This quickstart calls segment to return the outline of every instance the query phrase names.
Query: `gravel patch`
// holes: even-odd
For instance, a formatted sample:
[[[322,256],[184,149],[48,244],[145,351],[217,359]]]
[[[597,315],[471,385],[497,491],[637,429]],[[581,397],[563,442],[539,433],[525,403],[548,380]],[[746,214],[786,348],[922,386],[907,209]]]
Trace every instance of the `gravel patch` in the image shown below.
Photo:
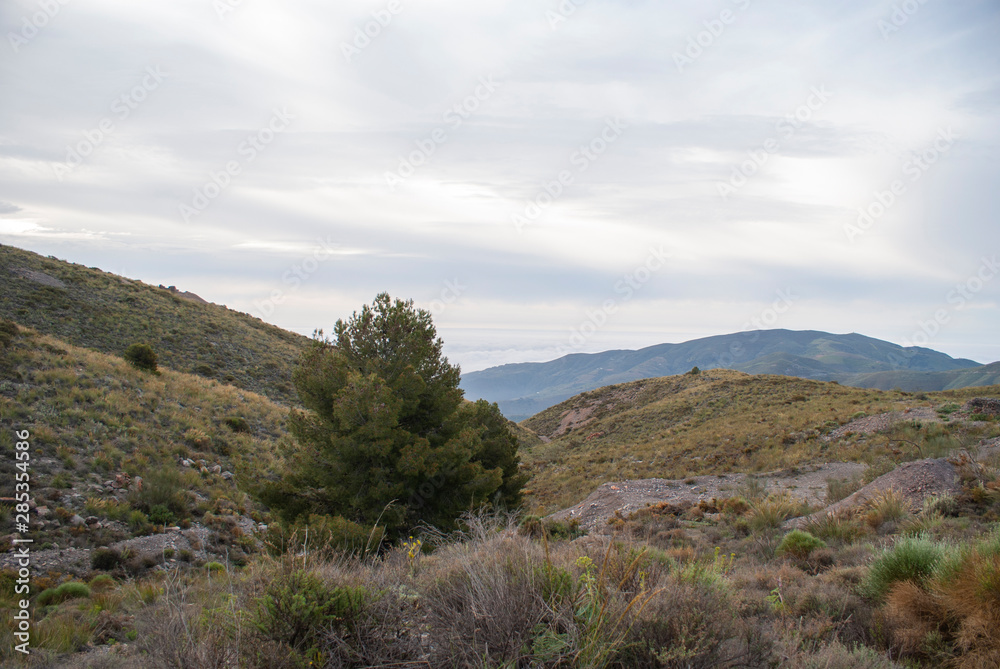
[[[565,521],[576,519],[584,529],[593,530],[603,525],[618,512],[626,515],[650,505],[663,502],[674,504],[685,501],[693,503],[714,498],[723,499],[739,495],[739,487],[744,485],[748,477],[743,472],[713,476],[699,476],[682,479],[647,479],[605,483],[599,487],[581,503],[550,515],[548,519]],[[786,491],[794,498],[814,504],[825,504],[828,479],[848,479],[861,474],[866,466],[858,463],[828,463],[818,466],[805,467],[799,470],[773,472],[753,476],[766,486],[767,493]]]

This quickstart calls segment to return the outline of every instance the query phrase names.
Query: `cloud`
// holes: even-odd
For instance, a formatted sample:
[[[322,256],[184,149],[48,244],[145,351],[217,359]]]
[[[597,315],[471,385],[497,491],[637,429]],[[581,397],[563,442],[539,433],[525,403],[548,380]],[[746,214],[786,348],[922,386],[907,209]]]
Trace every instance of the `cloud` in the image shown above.
[[[383,0],[334,4],[297,0],[277,5],[241,2],[221,16],[210,3],[187,0],[150,7],[100,0],[64,10],[0,63],[6,93],[0,120],[0,239],[135,273],[249,311],[276,288],[288,298],[269,319],[307,333],[348,313],[382,289],[431,304],[446,281],[459,280],[470,288],[440,315],[461,350],[481,361],[555,348],[530,344],[573,326],[656,246],[676,255],[595,342],[607,347],[732,330],[786,286],[804,295],[795,325],[906,337],[984,251],[1000,246],[993,185],[999,179],[996,69],[1000,12],[987,2],[964,6],[928,2],[889,35],[879,31],[892,6],[860,2],[779,6],[726,0],[722,4],[588,1],[553,26],[549,15],[560,3],[437,0],[410,5],[385,20]],[[861,236],[850,240],[843,231],[929,147],[941,127],[952,127],[961,137]],[[973,346],[1000,327],[1000,315],[971,309],[941,333],[941,341]],[[292,292],[282,277],[316,247],[319,239],[336,249]],[[0,24],[14,30],[38,8],[26,1],[3,5]],[[614,142],[601,141],[606,122],[617,118],[628,126]],[[166,74],[156,88],[136,92],[152,66]],[[294,117],[280,133],[268,128],[277,108]],[[519,230],[511,219],[534,205],[539,212]],[[386,182],[406,162],[413,170],[393,189]],[[207,206],[186,218],[180,212],[200,195]],[[77,149],[87,153],[66,175],[58,173]],[[698,54],[679,72],[675,55],[689,52]],[[746,181],[722,198],[719,185],[742,180]],[[722,28],[716,23],[725,8],[735,17]],[[997,299],[992,283],[977,304]],[[343,46],[363,44],[349,60]],[[820,105],[815,90],[830,92]]]

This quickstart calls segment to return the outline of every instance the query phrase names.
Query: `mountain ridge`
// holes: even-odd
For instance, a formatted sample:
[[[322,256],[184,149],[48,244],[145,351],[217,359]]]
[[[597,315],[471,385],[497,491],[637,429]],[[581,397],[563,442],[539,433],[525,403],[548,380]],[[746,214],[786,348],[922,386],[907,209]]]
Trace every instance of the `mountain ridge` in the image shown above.
[[[637,380],[681,374],[696,366],[702,369],[726,368],[753,374],[774,374],[845,383],[855,377],[859,382],[886,384],[886,372],[952,372],[980,367],[981,363],[966,359],[957,359],[940,352],[921,347],[904,347],[856,333],[839,335],[815,330],[798,331],[778,329],[709,336],[680,343],[665,343],[634,350],[620,349],[591,354],[575,353],[545,363],[513,363],[463,375],[462,386],[470,398],[478,397],[497,402],[511,420],[522,420],[577,394],[605,386]],[[883,373],[881,377],[865,379],[862,374]]]

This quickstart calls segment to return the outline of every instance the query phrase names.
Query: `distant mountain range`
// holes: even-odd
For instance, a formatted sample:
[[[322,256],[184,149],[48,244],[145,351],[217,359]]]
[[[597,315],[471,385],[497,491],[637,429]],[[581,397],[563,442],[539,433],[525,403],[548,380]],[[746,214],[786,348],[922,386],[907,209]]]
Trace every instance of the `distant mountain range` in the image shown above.
[[[462,386],[468,399],[481,398],[496,402],[509,419],[520,421],[577,394],[604,386],[646,378],[676,375],[689,371],[696,366],[702,369],[727,368],[753,374],[773,374],[829,381],[867,388],[929,391],[1000,383],[1000,363],[985,365],[972,360],[955,358],[927,348],[901,346],[855,333],[843,335],[817,331],[796,331],[777,329],[714,336],[677,344],[660,344],[637,350],[615,350],[592,354],[571,354],[549,362],[509,364],[463,375]]]

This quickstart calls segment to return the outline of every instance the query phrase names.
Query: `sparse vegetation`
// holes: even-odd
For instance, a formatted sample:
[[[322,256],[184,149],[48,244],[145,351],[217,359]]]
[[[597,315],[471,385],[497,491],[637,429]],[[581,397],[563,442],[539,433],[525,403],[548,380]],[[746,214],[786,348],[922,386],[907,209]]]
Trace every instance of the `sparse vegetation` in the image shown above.
[[[293,407],[298,401],[290,378],[299,354],[307,347],[308,338],[267,324],[255,317],[214,305],[188,300],[168,290],[0,244],[0,273],[4,282],[0,297],[0,317],[78,346],[118,356],[132,343],[144,341],[158,353],[160,367],[215,378]],[[45,273],[63,284],[64,288],[43,285],[23,276],[23,270]]]
[[[156,525],[204,515],[206,501],[226,497],[249,498],[234,483],[210,471],[212,466],[239,473],[251,470],[256,477],[267,476],[278,460],[288,409],[248,392],[163,368],[159,376],[148,374],[115,357],[76,348],[22,327],[0,360],[0,413],[32,433],[33,472],[44,485],[35,487],[38,505],[50,508],[53,523],[33,523],[29,535],[39,547],[47,542],[60,548],[98,546],[148,532]],[[13,447],[6,429],[0,435],[0,496],[13,497],[15,477]],[[206,463],[208,474],[202,474],[198,463],[182,466],[176,450],[190,430],[206,436],[202,447],[187,447],[183,456]],[[237,415],[255,415],[255,427],[248,432],[234,432],[225,419]],[[74,526],[68,521],[73,515],[93,516],[110,526],[99,529],[94,525]],[[221,455],[215,445],[223,439],[229,446],[229,455]],[[10,516],[0,530],[10,533]]]
[[[942,456],[953,450],[1000,433],[995,421],[976,428],[961,421],[930,423],[902,422],[874,435],[847,434],[831,439],[829,435],[861,412],[868,417],[910,406],[914,399],[905,393],[854,388],[793,377],[753,376],[729,370],[713,369],[694,375],[687,374],[610,386],[581,394],[524,421],[521,426],[550,439],[520,453],[531,474],[531,513],[544,514],[565,508],[585,497],[597,485],[609,481],[658,477],[682,479],[689,476],[739,471],[748,473],[776,471],[834,459],[868,464],[860,483],[868,483],[908,460]],[[1000,387],[960,389],[927,394],[926,404],[954,404],[991,392],[1000,395]],[[828,488],[837,497],[859,483],[853,479]]]
[[[31,296],[49,301],[38,318],[49,329],[70,331],[63,315],[79,282],[96,289],[116,281],[133,310],[175,304],[150,335],[121,326],[131,342],[146,338],[164,359],[158,375],[0,319],[0,417],[30,430],[33,452],[33,541],[48,565],[85,547],[92,551],[75,566],[36,569],[30,594],[16,593],[17,571],[0,570],[0,664],[15,666],[13,614],[27,595],[35,612],[34,665],[112,669],[179,666],[304,667],[733,667],[975,669],[1000,665],[1000,461],[980,440],[1000,437],[1000,424],[969,411],[966,399],[1000,392],[983,388],[911,396],[794,379],[712,370],[594,390],[512,429],[484,404],[463,403],[442,430],[464,446],[449,453],[483,477],[500,468],[510,487],[480,506],[478,493],[442,515],[393,517],[390,502],[353,516],[323,501],[283,523],[249,494],[260,481],[278,482],[297,451],[286,431],[288,408],[247,391],[281,377],[278,366],[262,372],[210,352],[191,354],[181,323],[196,312],[205,349],[245,319],[220,320],[218,308],[187,307],[172,294],[48,260],[39,265],[68,286],[33,287],[15,275],[12,292],[0,296],[0,311]],[[787,521],[811,510],[774,485],[774,470],[834,459],[868,463],[867,479],[913,459],[954,453],[962,489],[915,504],[889,489],[863,507],[818,517],[791,532]],[[422,397],[417,374],[388,375],[350,363],[304,375],[303,396],[324,397],[325,374],[347,378],[333,437],[371,448],[394,421],[416,435],[439,404]],[[548,520],[543,512],[578,502],[601,481],[651,475],[696,481],[695,475],[736,470],[752,473],[724,499],[658,504],[615,516],[588,535],[579,520]],[[920,401],[924,416],[869,435],[847,433],[845,423],[908,407]],[[0,435],[0,496],[12,496],[14,440],[6,429]],[[524,481],[516,466],[514,433],[531,479],[524,513],[502,512],[503,501],[514,507]],[[844,498],[863,484],[861,477],[827,481],[827,503]],[[10,548],[11,504],[0,504],[0,560]],[[87,315],[77,337],[106,337],[111,325]],[[351,482],[354,493],[377,480],[373,475]],[[360,413],[371,419],[362,427],[343,426]],[[479,507],[452,526],[458,508]],[[174,524],[190,532],[155,535]],[[229,374],[245,388],[221,385]],[[412,456],[419,442],[402,440]],[[398,412],[396,403],[425,408]],[[579,421],[564,425],[569,410]]]

